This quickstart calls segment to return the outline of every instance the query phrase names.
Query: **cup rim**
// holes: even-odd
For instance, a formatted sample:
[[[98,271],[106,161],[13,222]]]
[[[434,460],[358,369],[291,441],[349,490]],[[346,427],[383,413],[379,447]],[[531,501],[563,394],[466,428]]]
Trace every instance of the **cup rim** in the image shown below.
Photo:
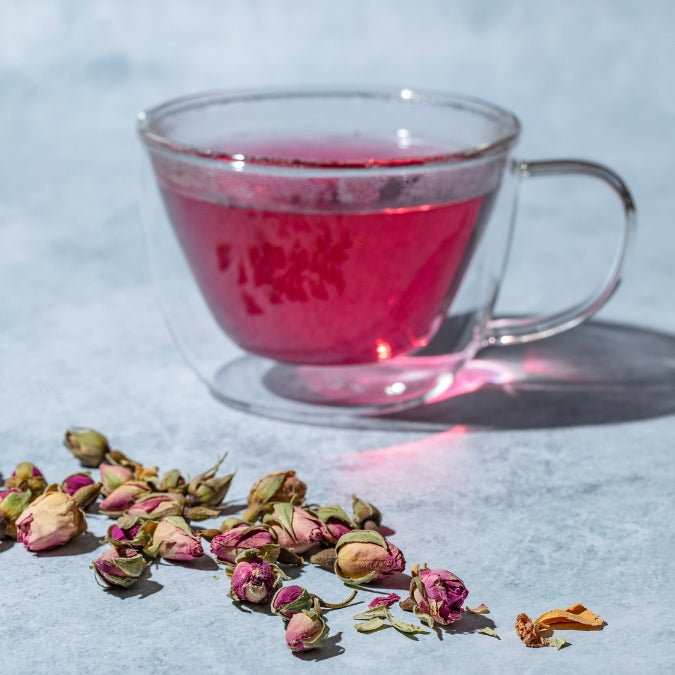
[[[522,125],[516,115],[504,108],[476,97],[422,89],[369,87],[293,87],[295,88],[216,89],[173,98],[138,113],[137,130],[144,144],[149,148],[156,148],[186,157],[232,163],[236,162],[254,166],[287,169],[358,169],[393,169],[410,166],[422,167],[461,163],[507,153],[517,143]],[[408,104],[444,106],[476,113],[502,123],[506,130],[495,140],[455,152],[398,158],[355,160],[315,160],[240,153],[234,146],[230,152],[181,142],[153,128],[153,124],[164,116],[185,110],[208,106],[214,103],[241,102],[269,99],[302,98],[327,98],[331,97],[380,99]]]

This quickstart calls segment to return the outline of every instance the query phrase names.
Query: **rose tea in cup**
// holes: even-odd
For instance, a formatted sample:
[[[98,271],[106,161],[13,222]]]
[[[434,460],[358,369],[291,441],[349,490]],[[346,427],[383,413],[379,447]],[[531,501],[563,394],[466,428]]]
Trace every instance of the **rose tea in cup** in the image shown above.
[[[482,347],[540,338],[570,328],[594,313],[607,299],[617,283],[633,213],[631,197],[616,174],[599,165],[576,161],[517,162],[510,157],[520,130],[515,116],[495,106],[464,97],[404,91],[314,91],[220,92],[177,99],[141,114],[138,127],[148,152],[146,223],[152,262],[170,324],[185,352],[216,396],[236,406],[273,416],[335,424],[354,423],[449,396],[455,372]],[[601,178],[621,196],[626,214],[624,238],[607,282],[596,294],[564,312],[518,320],[493,319],[492,314],[508,253],[517,182],[530,175],[581,173]],[[443,325],[443,342],[428,348]]]

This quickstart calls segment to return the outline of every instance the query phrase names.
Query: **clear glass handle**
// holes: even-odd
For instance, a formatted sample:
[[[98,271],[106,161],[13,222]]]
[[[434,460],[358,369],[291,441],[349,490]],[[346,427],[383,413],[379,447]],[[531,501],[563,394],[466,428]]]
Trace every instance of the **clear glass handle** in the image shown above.
[[[540,315],[519,319],[492,319],[487,322],[483,346],[517,344],[542,339],[570,329],[578,325],[593,315],[606,303],[618,286],[626,254],[636,223],[634,202],[628,188],[620,177],[610,169],[602,165],[580,160],[542,160],[540,161],[520,161],[515,168],[523,178],[578,174],[600,179],[610,186],[621,200],[624,211],[622,234],[618,249],[606,280],[594,294],[584,300],[564,310],[552,314]]]

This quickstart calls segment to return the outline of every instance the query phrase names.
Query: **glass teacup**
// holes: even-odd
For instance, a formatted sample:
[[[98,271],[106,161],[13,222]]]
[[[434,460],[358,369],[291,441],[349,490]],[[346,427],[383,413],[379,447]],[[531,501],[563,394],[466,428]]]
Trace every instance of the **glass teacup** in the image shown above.
[[[235,406],[274,417],[319,423],[369,426],[369,420],[451,396],[455,375],[481,348],[540,339],[571,328],[594,314],[616,289],[634,219],[633,201],[623,181],[607,167],[579,160],[521,161],[511,157],[521,130],[516,116],[492,104],[461,96],[408,90],[282,90],[205,93],[173,100],[139,114],[139,132],[147,150],[144,203],[147,241],[165,315],[187,358],[217,397]],[[620,246],[605,283],[590,297],[563,311],[518,320],[492,317],[510,246],[517,187],[524,176],[582,174],[604,180],[620,197],[625,215]]]

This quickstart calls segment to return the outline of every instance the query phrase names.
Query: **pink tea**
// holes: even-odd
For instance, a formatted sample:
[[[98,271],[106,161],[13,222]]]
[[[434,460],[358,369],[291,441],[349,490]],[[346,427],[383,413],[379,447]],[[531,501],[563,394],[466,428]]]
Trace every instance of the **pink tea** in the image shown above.
[[[236,176],[229,174],[222,187],[205,199],[173,182],[160,180],[163,198],[173,226],[201,291],[215,319],[227,334],[246,351],[283,362],[322,365],[365,363],[385,359],[423,347],[435,333],[459,285],[489,215],[495,188],[482,193],[474,188],[472,198],[434,204],[432,193],[426,202],[400,206],[400,193],[407,188],[405,182],[386,180],[378,183],[367,207],[355,206],[349,188],[339,187],[336,178],[308,178],[300,188],[282,181],[249,178],[245,190],[231,189]],[[314,145],[308,150],[313,158],[330,157],[338,162],[356,157],[353,145]],[[278,157],[283,147],[297,157],[298,144],[277,144],[268,151]],[[377,157],[388,159],[381,146],[360,143],[361,153],[377,151]],[[387,147],[391,156],[397,157],[400,149]]]

